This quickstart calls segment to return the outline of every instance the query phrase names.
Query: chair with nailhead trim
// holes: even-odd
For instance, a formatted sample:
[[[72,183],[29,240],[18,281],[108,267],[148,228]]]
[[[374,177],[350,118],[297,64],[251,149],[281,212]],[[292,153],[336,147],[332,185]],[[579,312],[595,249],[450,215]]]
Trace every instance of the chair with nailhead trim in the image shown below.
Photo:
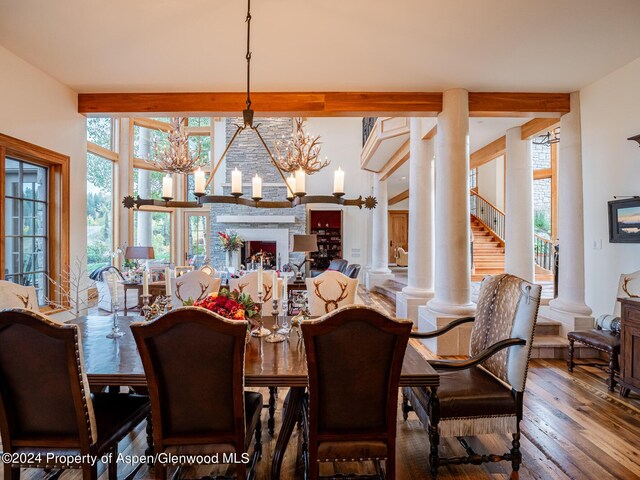
[[[116,459],[118,443],[144,420],[150,411],[148,396],[106,393],[90,394],[76,325],[59,323],[36,312],[23,309],[7,309],[0,311],[0,433],[4,452],[15,456],[14,461],[4,462],[4,480],[19,480],[21,468],[68,469],[81,469],[85,480],[96,480],[98,465],[87,462],[65,463],[62,457],[113,454],[109,467],[109,480],[117,479]]]

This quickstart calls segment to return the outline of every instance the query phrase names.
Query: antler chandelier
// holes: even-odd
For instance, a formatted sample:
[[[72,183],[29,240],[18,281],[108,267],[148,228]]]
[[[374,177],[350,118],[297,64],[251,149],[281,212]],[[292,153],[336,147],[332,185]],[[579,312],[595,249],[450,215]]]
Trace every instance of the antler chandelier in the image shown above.
[[[201,144],[198,142],[198,148],[194,151],[190,149],[188,132],[186,128],[187,118],[174,117],[170,119],[170,128],[168,134],[168,146],[161,146],[157,138],[154,138],[153,145],[153,156],[144,161],[162,171],[169,173],[178,173],[185,174],[193,172],[197,167],[202,166]]]
[[[339,169],[335,172],[333,195],[306,195],[306,175],[316,172],[328,165],[328,160],[323,161],[319,160],[319,145],[318,138],[311,138],[302,131],[302,121],[296,120],[296,137],[299,133],[305,138],[293,139],[291,145],[292,149],[300,147],[301,157],[291,149],[291,164],[287,161],[286,147],[281,151],[286,168],[275,158],[259,131],[260,124],[253,124],[254,112],[251,108],[250,75],[251,71],[250,66],[251,57],[250,42],[251,23],[250,0],[248,0],[246,20],[247,28],[247,47],[246,51],[247,73],[246,107],[243,111],[243,124],[237,126],[236,130],[221,156],[211,171],[208,180],[205,180],[205,172],[199,168],[195,170],[196,163],[192,164],[191,168],[187,168],[185,158],[194,158],[190,151],[181,161],[186,167],[173,169],[158,167],[168,172],[189,173],[193,172],[195,186],[194,191],[197,201],[174,201],[173,196],[173,185],[172,178],[169,174],[163,179],[162,200],[135,198],[131,196],[124,197],[122,203],[125,208],[139,208],[143,206],[154,206],[176,208],[188,208],[201,207],[205,204],[214,204],[218,203],[237,204],[260,208],[291,208],[304,204],[318,203],[335,204],[371,209],[376,208],[377,202],[375,197],[369,196],[364,199],[360,196],[354,199],[344,199],[344,186],[345,172]],[[286,200],[262,200],[262,179],[256,174],[252,179],[252,198],[243,198],[242,172],[236,169],[231,172],[231,195],[205,195],[206,188],[213,180],[216,173],[237,137],[244,130],[254,131],[283,181],[287,191]],[[168,161],[167,165],[176,165],[181,162]],[[188,151],[188,139],[182,146]],[[296,170],[286,178],[284,173]],[[297,160],[301,162],[292,167]],[[183,138],[180,132],[180,143]]]
[[[322,143],[319,136],[312,136],[304,132],[304,120],[301,118],[295,118],[295,131],[289,140],[278,140],[274,143],[275,155],[282,170],[286,172],[294,172],[301,169],[308,175],[312,175],[330,164],[330,162],[326,156],[323,161],[320,157],[320,152]]]

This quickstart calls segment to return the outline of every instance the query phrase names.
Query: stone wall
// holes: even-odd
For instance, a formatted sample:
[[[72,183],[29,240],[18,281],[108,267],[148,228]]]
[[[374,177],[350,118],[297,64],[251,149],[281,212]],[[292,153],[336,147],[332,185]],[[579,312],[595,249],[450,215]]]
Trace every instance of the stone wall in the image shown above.
[[[259,209],[242,205],[224,204],[213,204],[211,210],[210,224],[211,238],[211,263],[215,266],[225,266],[226,255],[219,245],[217,232],[249,228],[256,229],[288,228],[290,234],[306,234],[307,215],[305,206],[283,209]],[[263,179],[263,199],[286,199],[287,190],[277,170],[272,164],[267,153],[254,131],[244,131],[238,137],[226,156],[226,179],[222,189],[227,196],[231,189],[231,172],[236,168],[242,171],[243,189],[244,196],[250,198],[252,193],[251,180],[256,173]],[[289,137],[292,131],[292,118],[256,118],[255,123],[261,123],[260,132],[272,152],[276,138]],[[217,222],[218,215],[268,216],[295,215],[295,223],[236,223],[226,224]],[[236,124],[242,124],[242,118],[228,118],[226,124],[226,139],[227,145],[236,130]],[[298,263],[305,257],[300,253],[290,253],[290,261]]]
[[[533,187],[533,203],[536,216],[544,215],[550,226],[551,218],[551,179],[546,179],[534,180]],[[539,169],[547,169],[551,167],[551,147],[544,145],[537,145],[531,142],[531,152],[534,170]]]

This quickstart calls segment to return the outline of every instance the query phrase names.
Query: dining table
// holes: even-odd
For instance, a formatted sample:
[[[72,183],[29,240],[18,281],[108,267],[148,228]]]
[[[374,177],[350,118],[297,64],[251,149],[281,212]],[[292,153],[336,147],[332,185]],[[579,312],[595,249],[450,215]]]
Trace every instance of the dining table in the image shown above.
[[[296,424],[306,411],[306,391],[308,380],[304,343],[299,328],[293,328],[285,342],[269,343],[258,337],[252,337],[247,341],[245,355],[245,387],[289,388],[283,411],[282,425],[277,437],[271,468],[271,479],[279,479],[284,454]],[[84,367],[91,390],[107,387],[146,387],[147,383],[142,364],[130,327],[131,323],[145,321],[141,316],[117,316],[117,324],[124,335],[116,339],[106,338],[113,326],[113,316],[82,316],[68,323],[77,324],[84,360]],[[434,394],[439,385],[439,375],[410,342],[406,350],[400,378],[400,386],[422,386],[431,389]],[[149,424],[147,429],[148,453],[153,451],[151,429]],[[264,317],[265,327],[270,328],[273,324],[273,317]]]

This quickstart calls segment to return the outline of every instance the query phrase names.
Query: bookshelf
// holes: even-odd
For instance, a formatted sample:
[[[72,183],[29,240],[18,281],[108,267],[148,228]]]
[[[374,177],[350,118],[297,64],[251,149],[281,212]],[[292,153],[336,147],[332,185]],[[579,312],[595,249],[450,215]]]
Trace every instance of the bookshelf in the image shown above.
[[[342,217],[342,210],[311,210],[309,213],[309,233],[317,235],[318,251],[310,254],[311,259],[313,260],[311,268],[315,270],[326,270],[333,258],[343,258]]]

